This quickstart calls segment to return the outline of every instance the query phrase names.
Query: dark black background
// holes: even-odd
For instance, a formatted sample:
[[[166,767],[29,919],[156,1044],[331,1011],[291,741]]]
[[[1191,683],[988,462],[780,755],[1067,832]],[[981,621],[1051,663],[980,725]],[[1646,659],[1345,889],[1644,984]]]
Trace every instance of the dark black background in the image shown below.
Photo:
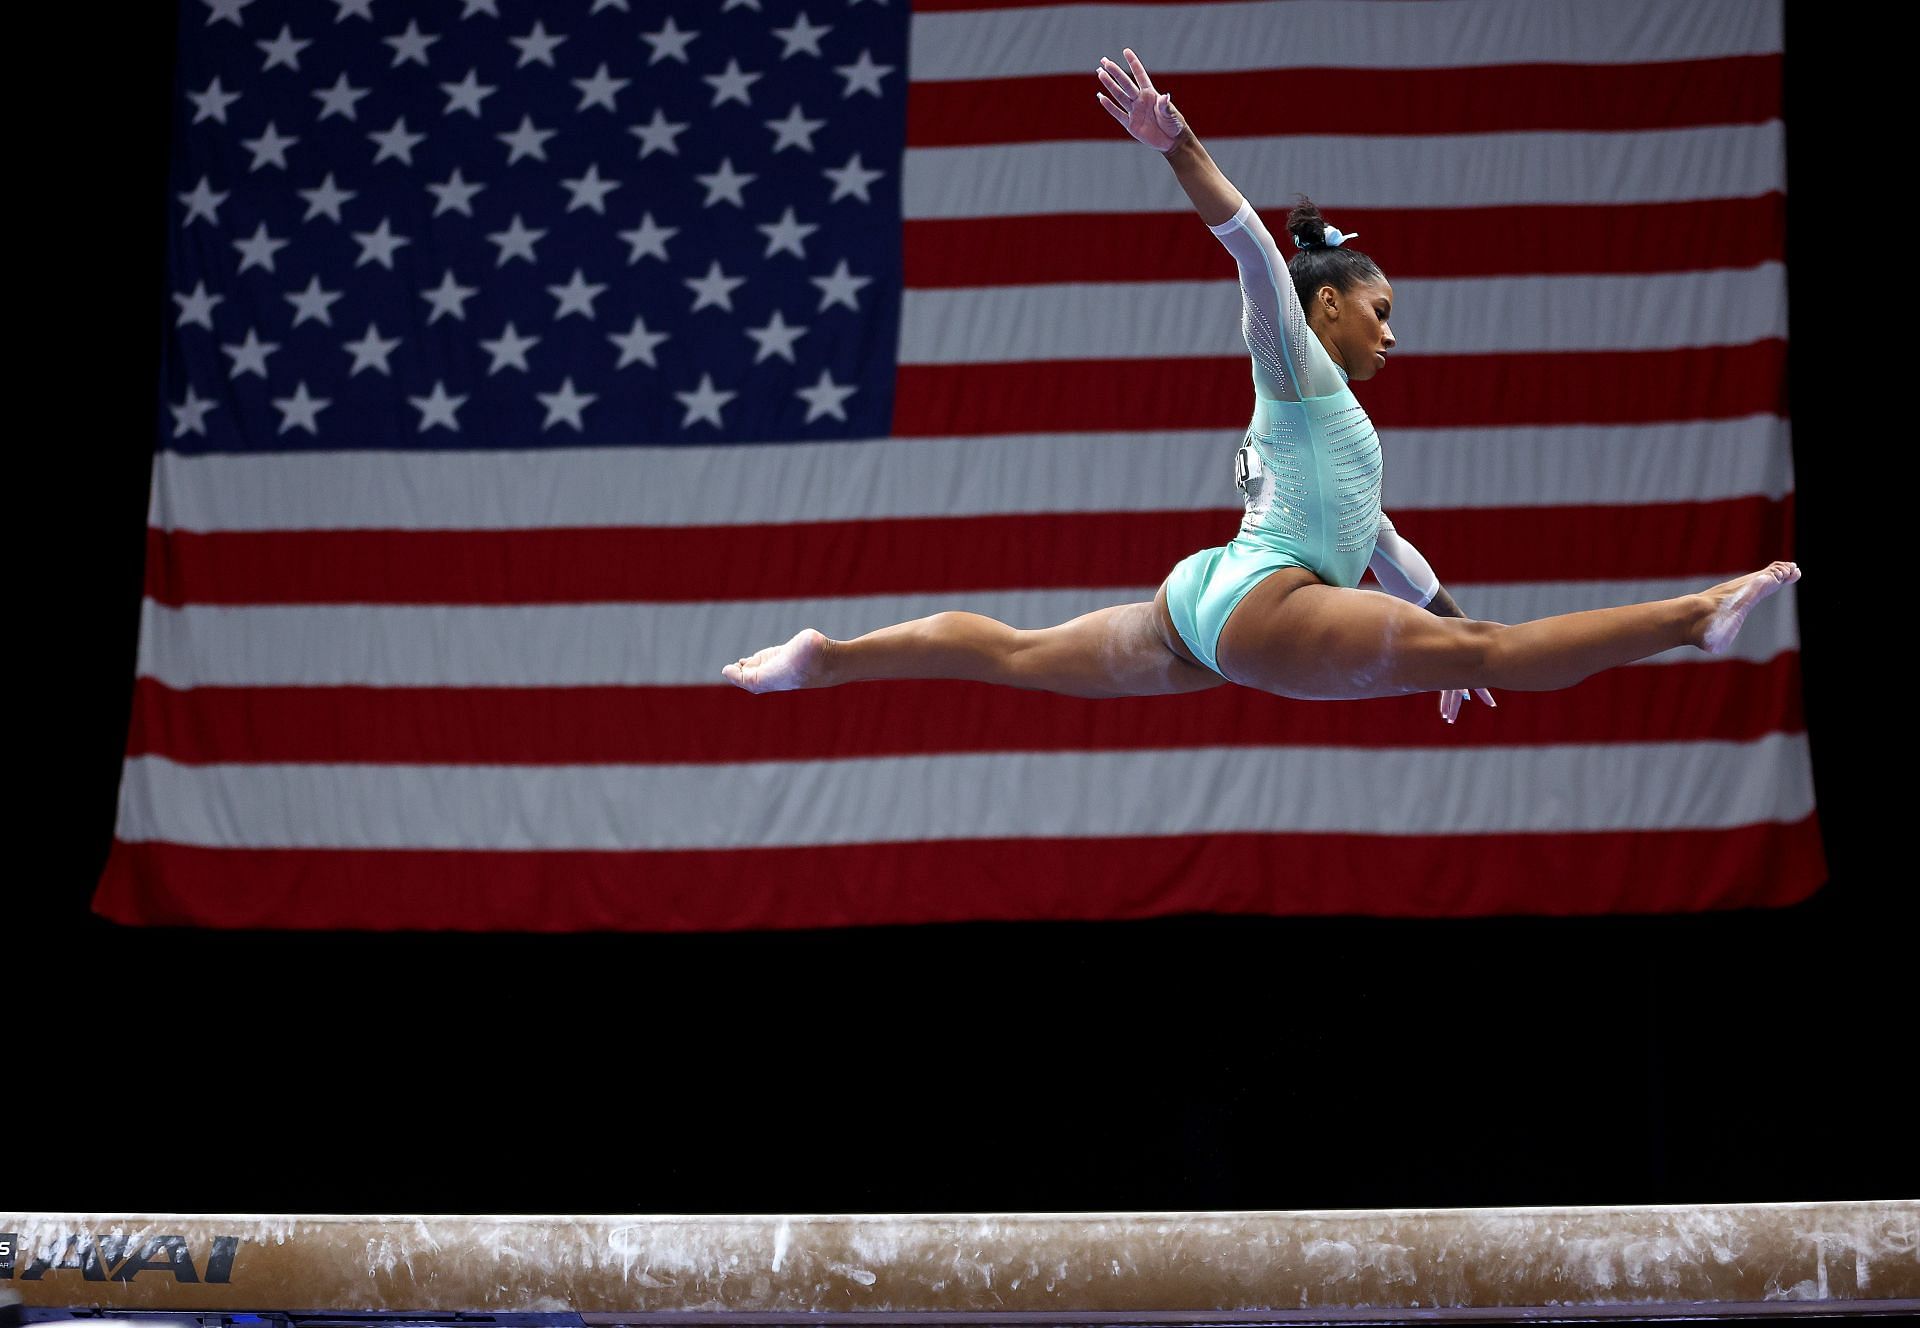
[[[1792,352],[1806,704],[1832,882],[1796,909],[1693,917],[1455,923],[1191,918],[1107,925],[1001,925],[721,936],[506,937],[214,934],[114,929],[86,912],[111,833],[134,657],[154,390],[166,294],[162,233],[173,6],[159,3],[35,16],[45,33],[17,32],[10,257],[38,298],[11,309],[20,343],[11,434],[27,619],[15,643],[21,857],[7,887],[7,1190],[26,1207],[367,1211],[742,1211],[1449,1206],[1895,1197],[1920,1192],[1910,1104],[1889,1076],[1914,1064],[1907,704],[1901,644],[1913,571],[1883,557],[1907,537],[1897,484],[1903,244],[1893,198],[1907,117],[1874,109],[1904,94],[1871,31],[1798,0],[1786,10]]]

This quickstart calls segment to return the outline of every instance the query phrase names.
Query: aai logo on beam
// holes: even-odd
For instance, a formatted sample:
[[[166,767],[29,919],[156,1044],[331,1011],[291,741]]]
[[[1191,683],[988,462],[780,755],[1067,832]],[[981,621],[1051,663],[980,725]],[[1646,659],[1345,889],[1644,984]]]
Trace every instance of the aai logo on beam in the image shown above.
[[[142,1274],[150,1274],[150,1281],[170,1275],[180,1284],[229,1284],[240,1236],[215,1236],[202,1264],[183,1235],[161,1235],[142,1238],[114,1235],[96,1238],[90,1233],[72,1232],[55,1242],[42,1244],[28,1252],[16,1233],[0,1233],[0,1280],[41,1281],[47,1274],[66,1270],[79,1271],[83,1280],[130,1282]]]

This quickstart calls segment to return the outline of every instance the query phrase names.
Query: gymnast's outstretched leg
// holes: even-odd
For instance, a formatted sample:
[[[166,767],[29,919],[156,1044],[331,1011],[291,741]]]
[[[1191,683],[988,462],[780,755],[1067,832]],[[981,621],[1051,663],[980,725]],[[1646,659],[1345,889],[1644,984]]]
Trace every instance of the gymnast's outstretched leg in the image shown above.
[[[1326,586],[1304,570],[1283,569],[1257,584],[1228,617],[1216,655],[1228,679],[1278,694],[1302,698],[1351,699],[1466,688],[1542,691],[1567,687],[1595,673],[1687,644],[1715,654],[1727,649],[1752,607],[1801,576],[1796,564],[1779,562],[1698,593],[1665,600],[1554,616],[1514,625],[1436,616],[1380,593]]]
[[[926,678],[980,681],[1091,698],[1179,693],[1220,685],[1226,680],[1193,660],[1174,634],[1165,607],[1163,587],[1154,601],[1108,607],[1047,629],[1017,629],[983,615],[949,611],[887,627],[844,642],[807,628],[782,645],[766,648],[722,669],[725,679],[753,692],[823,687],[864,680]]]

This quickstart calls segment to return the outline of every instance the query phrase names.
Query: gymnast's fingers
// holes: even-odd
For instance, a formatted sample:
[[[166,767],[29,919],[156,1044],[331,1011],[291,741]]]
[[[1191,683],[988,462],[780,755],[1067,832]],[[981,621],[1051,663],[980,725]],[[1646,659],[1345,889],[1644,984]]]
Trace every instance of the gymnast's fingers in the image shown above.
[[[1097,99],[1121,125],[1126,126],[1129,122],[1129,116],[1115,105],[1104,93],[1096,93]]]
[[[1116,102],[1124,107],[1130,107],[1136,97],[1122,86],[1106,68],[1100,68],[1096,73]]]
[[[1134,52],[1129,48],[1124,48],[1123,53],[1132,69],[1140,89],[1145,92],[1150,93],[1156,91],[1142,63]]]
[[[1117,64],[1106,57],[1102,57],[1102,65],[1119,84],[1125,100],[1128,104],[1140,95],[1140,90],[1126,71]]]
[[[1475,694],[1484,702],[1491,707],[1497,708],[1497,703],[1490,692],[1485,689],[1475,689]]]

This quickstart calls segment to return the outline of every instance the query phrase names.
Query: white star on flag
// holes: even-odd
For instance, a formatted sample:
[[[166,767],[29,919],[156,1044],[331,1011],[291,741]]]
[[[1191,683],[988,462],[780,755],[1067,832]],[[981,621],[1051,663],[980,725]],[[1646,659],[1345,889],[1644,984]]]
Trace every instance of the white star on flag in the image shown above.
[[[672,394],[688,408],[681,427],[688,427],[697,421],[709,422],[717,428],[722,427],[721,408],[738,394],[733,391],[719,391],[715,389],[709,374],[703,372],[696,390],[692,392],[676,392]]]
[[[564,379],[560,389],[553,393],[536,393],[537,398],[546,408],[547,414],[542,426],[543,430],[551,428],[554,424],[563,422],[568,424],[577,431],[584,430],[581,414],[585,407],[597,399],[597,394],[576,393],[571,376]]]

